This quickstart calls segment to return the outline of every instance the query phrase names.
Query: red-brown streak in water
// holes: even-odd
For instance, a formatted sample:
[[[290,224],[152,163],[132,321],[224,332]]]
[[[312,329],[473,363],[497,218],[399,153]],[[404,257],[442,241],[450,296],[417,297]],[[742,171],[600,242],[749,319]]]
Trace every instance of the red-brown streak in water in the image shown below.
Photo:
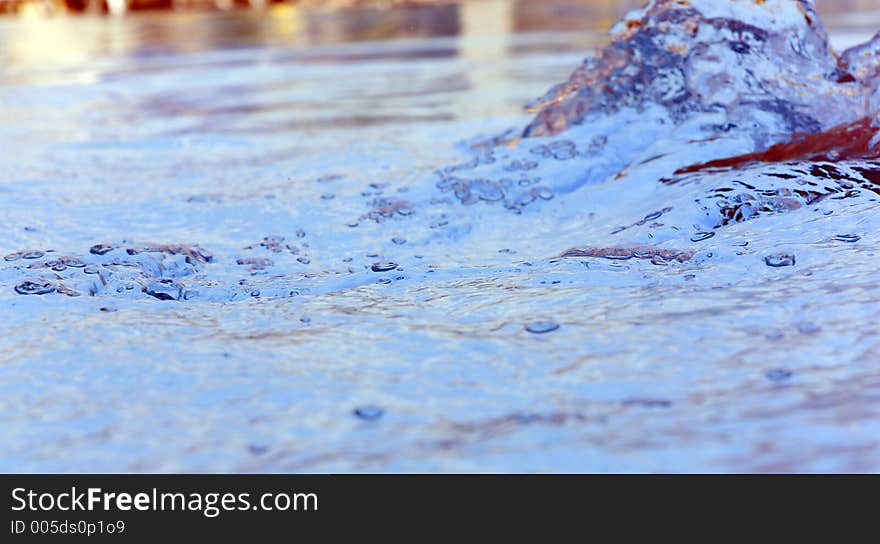
[[[801,160],[806,161],[837,161],[855,159],[873,159],[880,158],[880,153],[877,148],[872,148],[870,143],[880,130],[872,124],[872,119],[864,118],[852,123],[841,125],[819,133],[811,134],[796,134],[790,141],[774,145],[764,151],[710,161],[685,167],[676,171],[675,175],[693,173],[711,169],[733,168],[754,162],[781,162]],[[677,178],[662,180],[666,183],[675,183]]]

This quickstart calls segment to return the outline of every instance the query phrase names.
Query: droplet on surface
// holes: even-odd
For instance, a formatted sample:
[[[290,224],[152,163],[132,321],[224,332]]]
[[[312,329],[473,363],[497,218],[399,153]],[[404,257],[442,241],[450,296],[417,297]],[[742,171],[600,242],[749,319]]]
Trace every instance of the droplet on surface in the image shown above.
[[[526,325],[525,330],[531,333],[536,334],[543,334],[547,333],[552,332],[560,328],[559,324],[553,321],[545,320],[547,321],[537,321]]]
[[[375,272],[385,272],[396,269],[398,265],[396,263],[389,261],[380,261],[375,263],[371,266],[371,270]]]
[[[27,259],[37,259],[42,257],[46,254],[45,253],[41,251],[29,251],[22,254],[22,258]]]
[[[15,292],[22,295],[42,295],[54,292],[56,287],[50,282],[42,280],[25,280],[14,287]]]
[[[795,256],[792,254],[783,252],[779,252],[764,257],[765,265],[772,267],[781,267],[794,266],[796,262]]]

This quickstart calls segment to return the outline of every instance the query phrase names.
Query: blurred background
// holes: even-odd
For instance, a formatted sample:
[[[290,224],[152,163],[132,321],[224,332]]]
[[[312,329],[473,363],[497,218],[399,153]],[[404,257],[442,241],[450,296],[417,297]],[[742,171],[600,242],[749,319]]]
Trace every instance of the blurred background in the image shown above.
[[[225,0],[0,0],[0,65],[9,69],[34,67],[42,69],[101,56],[170,54],[199,52],[240,47],[281,47],[426,37],[519,35],[532,32],[589,30],[600,36],[627,11],[644,3],[640,0]],[[829,27],[842,28],[860,39],[880,28],[880,0],[819,0],[818,7]],[[592,35],[586,45],[602,45]]]
[[[426,37],[508,35],[547,31],[606,30],[627,11],[642,4],[641,0],[227,0],[0,0],[0,63],[7,67],[30,65],[45,68],[44,64],[87,59],[96,55],[146,55],[158,53],[188,53],[240,47],[289,46]],[[818,0],[819,8],[830,27],[844,27],[860,36],[880,28],[880,0]]]

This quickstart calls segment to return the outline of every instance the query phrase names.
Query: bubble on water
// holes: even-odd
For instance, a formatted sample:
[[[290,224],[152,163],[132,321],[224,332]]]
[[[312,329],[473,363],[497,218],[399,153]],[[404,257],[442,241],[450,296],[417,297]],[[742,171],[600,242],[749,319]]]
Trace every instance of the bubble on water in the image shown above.
[[[543,200],[550,200],[554,197],[554,193],[551,189],[547,187],[542,186],[533,188],[531,192],[537,197]]]
[[[117,312],[117,309],[116,308],[108,307],[102,307],[98,309],[100,310],[99,311],[107,313],[112,313]]]
[[[391,261],[379,261],[371,265],[371,270],[375,272],[385,272],[393,270],[399,265]]]
[[[21,255],[23,259],[37,259],[42,257],[45,256],[45,253],[41,251],[27,251],[29,252],[25,252]]]
[[[92,275],[101,273],[100,272],[100,270],[98,266],[92,265],[90,265],[83,268],[83,273]]]
[[[468,187],[473,198],[476,198],[484,201],[491,202],[503,200],[505,193],[499,184],[493,181],[485,179],[476,179],[471,181]]]
[[[21,253],[15,252],[17,253],[12,253],[5,256],[4,259],[6,261],[13,261],[17,260],[21,257]]]
[[[115,248],[111,245],[104,243],[94,245],[90,248],[89,252],[96,255],[103,255],[113,250]]]
[[[402,245],[406,243],[408,241],[404,238],[400,237],[392,237],[392,242],[397,245]]]
[[[767,266],[774,267],[781,267],[794,266],[796,262],[795,256],[792,254],[784,252],[779,252],[764,257],[764,261]]]
[[[766,372],[765,377],[770,380],[775,382],[784,381],[792,377],[794,372],[782,369],[774,369]]]
[[[384,415],[385,411],[381,407],[369,405],[355,408],[353,412],[356,417],[360,419],[369,421],[376,420],[380,418]]]
[[[66,256],[58,259],[59,263],[69,267],[78,268],[83,268],[87,265],[78,258],[70,256]]]
[[[51,266],[51,269],[54,271],[59,272],[63,271],[67,269],[67,266],[63,264],[59,263],[56,263]]]
[[[803,334],[815,334],[821,331],[821,327],[811,322],[801,322],[796,325],[799,332]]]
[[[715,232],[697,232],[689,239],[693,242],[698,242],[706,240],[715,236]]]
[[[321,199],[327,201],[327,200],[331,200],[335,198],[335,195],[331,193],[329,193],[321,195]]]
[[[42,295],[52,293],[57,289],[55,287],[51,282],[43,280],[25,280],[16,285],[14,289],[16,293],[23,295]]]
[[[624,406],[631,407],[631,406],[647,408],[667,408],[672,406],[672,402],[666,399],[648,398],[631,398],[623,401],[622,403]]]
[[[250,292],[250,296],[255,297],[260,297],[261,293],[259,290],[254,290]]]
[[[307,324],[311,323],[312,319],[308,316],[304,316],[300,318],[300,321],[305,324]]]
[[[526,206],[531,203],[535,201],[536,195],[531,192],[525,193],[519,196],[515,201],[513,207],[521,207]]]
[[[277,235],[270,235],[263,237],[263,239],[258,245],[270,251],[278,253],[282,251],[282,245],[285,239],[285,237]],[[249,249],[253,246],[249,246],[245,249]],[[287,246],[288,248],[291,246]]]
[[[299,238],[303,238],[306,236],[306,232],[302,229],[298,229],[297,228],[296,235]]]
[[[631,259],[635,257],[634,253],[621,250],[607,253],[602,255],[602,257],[611,260],[627,260]]]
[[[855,243],[861,239],[860,235],[849,233],[851,234],[840,234],[835,236],[834,239],[838,241],[849,243]]]
[[[515,160],[504,167],[506,171],[525,171],[532,170],[538,168],[539,164],[537,161],[527,159],[525,160]]]
[[[248,447],[248,451],[253,455],[257,456],[262,455],[268,452],[269,448],[268,446],[260,444],[249,444]]]
[[[531,333],[536,334],[543,334],[547,333],[552,332],[560,328],[559,324],[553,321],[549,320],[542,321],[538,321],[530,323],[525,326],[525,330]]]
[[[306,265],[310,264],[310,259],[306,257],[301,257],[297,258],[297,260],[299,263]]]
[[[250,270],[258,271],[274,265],[274,263],[271,259],[265,258],[240,258],[236,260],[236,264],[242,266],[248,266]]]
[[[182,293],[182,286],[173,280],[167,278],[154,281],[143,288],[143,292],[151,296],[160,300],[180,300]]]

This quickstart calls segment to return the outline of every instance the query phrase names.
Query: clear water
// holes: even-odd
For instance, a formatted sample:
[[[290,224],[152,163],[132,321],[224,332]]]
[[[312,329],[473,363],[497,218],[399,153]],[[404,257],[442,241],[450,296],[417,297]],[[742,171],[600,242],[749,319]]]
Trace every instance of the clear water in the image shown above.
[[[523,3],[496,1],[404,12],[275,10],[267,14],[158,14],[119,19],[0,19],[0,254],[19,254],[0,268],[0,470],[17,471],[876,471],[880,468],[880,308],[876,203],[871,197],[842,199],[728,226],[707,240],[694,235],[699,214],[688,215],[706,187],[641,182],[594,185],[545,195],[518,214],[486,202],[469,205],[438,189],[436,169],[467,162],[472,156],[463,143],[525,125],[532,119],[521,106],[570,74],[589,50],[605,43],[605,30],[624,8],[561,7],[540,26]],[[570,248],[641,242],[649,235],[640,220],[668,207],[672,209],[661,247],[693,252],[694,258],[659,266],[648,259],[555,258]],[[14,288],[31,273],[25,262],[58,264],[65,255],[115,270],[105,287],[69,259],[55,283],[82,295],[21,296]],[[865,40],[880,24],[880,13],[841,2],[824,8],[833,43],[845,46]],[[796,256],[794,266],[768,266],[764,259],[782,251]],[[144,282],[144,269],[175,283]],[[115,248],[103,256],[88,251],[102,242]]]

